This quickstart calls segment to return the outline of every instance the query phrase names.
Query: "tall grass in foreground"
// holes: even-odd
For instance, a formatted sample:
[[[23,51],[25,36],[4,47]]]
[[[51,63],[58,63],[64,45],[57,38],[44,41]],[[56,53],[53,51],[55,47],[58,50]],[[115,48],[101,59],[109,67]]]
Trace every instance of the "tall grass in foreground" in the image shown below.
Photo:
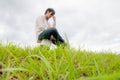
[[[0,65],[2,65],[2,73],[4,73],[0,76],[0,80],[15,80],[14,78],[21,80],[120,80],[120,55],[118,54],[113,53],[109,52],[100,52],[98,53],[89,51],[81,50],[77,50],[73,48],[60,46],[57,48],[53,50],[49,50],[49,48],[44,46],[40,47],[41,46],[38,46],[34,48],[26,47],[27,48],[22,48],[18,45],[14,45],[10,43],[4,46],[0,42]]]

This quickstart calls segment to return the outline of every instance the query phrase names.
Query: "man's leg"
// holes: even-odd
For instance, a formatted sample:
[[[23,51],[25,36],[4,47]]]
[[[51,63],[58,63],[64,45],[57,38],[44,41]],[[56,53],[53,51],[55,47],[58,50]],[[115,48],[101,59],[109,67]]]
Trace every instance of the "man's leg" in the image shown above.
[[[56,43],[64,43],[64,39],[61,37],[56,28],[51,28],[50,30],[50,34],[53,35],[54,39],[53,40],[54,43],[56,40]]]
[[[46,30],[45,30],[39,35],[38,39],[40,40],[45,39],[47,39],[51,40],[51,36],[53,38],[52,41],[55,45],[57,43],[61,42],[59,43],[64,43],[64,41],[60,35],[59,34],[56,28],[50,28]]]
[[[49,35],[50,31],[49,30],[45,30],[38,36],[38,40],[46,39],[50,40],[50,33]]]

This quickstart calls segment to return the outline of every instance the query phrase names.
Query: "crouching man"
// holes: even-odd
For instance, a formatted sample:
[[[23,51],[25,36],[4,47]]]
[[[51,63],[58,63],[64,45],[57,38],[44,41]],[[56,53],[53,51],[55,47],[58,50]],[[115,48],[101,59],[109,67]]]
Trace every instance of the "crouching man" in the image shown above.
[[[56,20],[55,13],[54,9],[50,8],[48,8],[45,12],[45,14],[38,17],[36,21],[36,27],[34,28],[36,28],[37,42],[38,43],[39,43],[43,40],[47,40],[46,39],[50,41],[54,44],[56,45],[59,44],[63,44],[61,43],[65,44],[65,42],[63,38],[61,37],[59,33],[55,27],[56,27]],[[53,20],[53,22],[52,27],[48,21],[51,17]]]

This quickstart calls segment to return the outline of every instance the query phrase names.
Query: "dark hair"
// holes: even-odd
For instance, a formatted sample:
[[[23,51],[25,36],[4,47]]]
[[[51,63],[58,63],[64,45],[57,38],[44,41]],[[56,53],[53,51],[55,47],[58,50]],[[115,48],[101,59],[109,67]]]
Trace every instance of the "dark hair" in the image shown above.
[[[55,15],[55,10],[52,8],[48,8],[47,10],[46,8],[45,15],[48,11],[53,13],[50,15]]]

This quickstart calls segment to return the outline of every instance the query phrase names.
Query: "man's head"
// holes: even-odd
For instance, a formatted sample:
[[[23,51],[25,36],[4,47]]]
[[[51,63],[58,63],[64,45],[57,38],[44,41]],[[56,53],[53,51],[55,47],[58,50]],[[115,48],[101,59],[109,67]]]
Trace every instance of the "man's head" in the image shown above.
[[[47,10],[46,8],[45,15],[47,19],[48,19],[55,15],[55,12],[53,8],[48,8]]]

